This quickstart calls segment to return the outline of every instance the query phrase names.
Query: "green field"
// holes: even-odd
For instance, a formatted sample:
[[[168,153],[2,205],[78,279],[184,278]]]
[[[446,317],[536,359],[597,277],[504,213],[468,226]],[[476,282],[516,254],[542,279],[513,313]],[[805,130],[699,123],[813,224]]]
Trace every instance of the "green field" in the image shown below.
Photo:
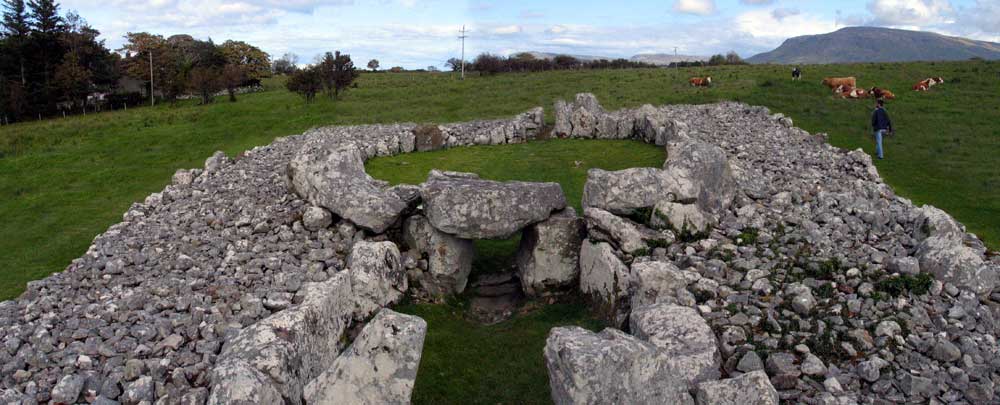
[[[791,82],[786,67],[764,66],[612,71],[567,71],[476,77],[461,81],[448,74],[367,74],[338,102],[323,99],[307,106],[295,95],[280,89],[241,97],[239,102],[196,107],[192,102],[0,127],[0,299],[13,298],[23,290],[25,283],[63,269],[74,258],[83,254],[92,238],[117,220],[130,204],[165,186],[176,168],[197,167],[216,149],[230,155],[315,126],[402,121],[445,122],[508,116],[539,105],[551,110],[552,101],[586,91],[593,92],[610,109],[653,103],[702,103],[728,99],[769,106],[796,119],[796,124],[812,132],[828,132],[834,146],[874,149],[866,129],[871,101],[835,100],[818,82],[823,75],[856,75],[863,86],[877,85],[895,90],[900,99],[888,105],[899,134],[887,142],[886,160],[877,162],[880,172],[899,193],[919,203],[931,203],[950,212],[996,249],[1000,244],[1000,99],[1000,62],[974,62],[806,66],[803,82]],[[917,94],[907,90],[917,79],[941,75],[949,81],[927,93]],[[687,76],[713,75],[714,88],[697,89],[686,86]]]

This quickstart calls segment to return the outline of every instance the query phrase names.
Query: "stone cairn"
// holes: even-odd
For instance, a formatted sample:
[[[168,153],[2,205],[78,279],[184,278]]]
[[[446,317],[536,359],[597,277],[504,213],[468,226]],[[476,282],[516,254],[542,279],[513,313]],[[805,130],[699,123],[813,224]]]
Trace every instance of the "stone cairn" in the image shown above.
[[[637,140],[666,147],[664,167],[589,172],[580,214],[568,206],[558,183],[492,182],[470,173],[432,171],[423,184],[390,187],[364,173],[364,161],[373,157],[461,146],[521,143],[540,136],[544,116],[540,107],[511,119],[428,126],[406,124],[319,128],[243,153],[234,160],[216,152],[201,169],[177,171],[170,186],[134,206],[63,272],[30,284],[22,297],[0,304],[0,403],[246,404],[409,403],[427,326],[423,320],[387,309],[402,298],[433,299],[466,291],[476,239],[503,239],[521,232],[516,278],[524,295],[540,297],[570,293],[582,295],[611,327],[597,333],[575,327],[554,327],[543,350],[553,399],[557,404],[778,404],[995,403],[1000,361],[996,339],[1000,294],[994,294],[1000,261],[948,214],[931,206],[916,207],[884,185],[866,153],[839,151],[764,108],[735,103],[667,106],[605,111],[593,95],[581,94],[571,103],[556,102],[556,137]]]

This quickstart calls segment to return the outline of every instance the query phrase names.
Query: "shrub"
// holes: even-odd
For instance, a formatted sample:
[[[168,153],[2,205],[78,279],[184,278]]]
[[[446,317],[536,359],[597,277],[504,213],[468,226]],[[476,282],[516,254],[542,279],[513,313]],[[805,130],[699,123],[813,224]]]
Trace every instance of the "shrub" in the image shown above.
[[[287,90],[300,94],[304,98],[307,103],[313,101],[316,95],[323,87],[323,83],[320,74],[315,67],[310,67],[305,69],[299,70],[293,73],[286,83]]]

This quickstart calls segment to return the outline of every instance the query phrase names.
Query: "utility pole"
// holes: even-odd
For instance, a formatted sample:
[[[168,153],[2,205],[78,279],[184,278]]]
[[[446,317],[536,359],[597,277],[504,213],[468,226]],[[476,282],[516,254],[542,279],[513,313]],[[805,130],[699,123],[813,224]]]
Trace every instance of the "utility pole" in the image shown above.
[[[465,70],[465,45],[464,47],[465,39],[467,38],[465,26],[463,24],[460,34],[459,38],[462,42],[461,61],[461,79],[464,80],[465,74],[464,76]]]
[[[150,96],[151,106],[155,106],[154,86],[153,65],[153,53],[151,48],[149,52],[150,74]]]

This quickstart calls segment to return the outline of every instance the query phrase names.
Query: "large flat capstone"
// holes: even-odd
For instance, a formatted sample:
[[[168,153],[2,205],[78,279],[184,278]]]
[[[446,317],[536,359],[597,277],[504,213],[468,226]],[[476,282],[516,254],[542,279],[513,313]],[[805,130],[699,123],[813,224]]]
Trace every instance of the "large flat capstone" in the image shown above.
[[[323,149],[310,149],[302,151],[293,158],[288,165],[288,177],[292,189],[304,199],[317,206],[325,208],[337,215],[361,227],[375,233],[382,233],[396,222],[408,205],[397,194],[389,190],[384,183],[371,178],[364,170],[364,160],[361,152],[355,145],[344,145],[329,150]]]
[[[566,208],[565,197],[559,183],[500,182],[480,179],[477,175],[469,173],[443,172],[434,170],[430,173],[426,182],[421,185],[421,195],[426,215],[432,226],[441,231],[465,239],[505,239],[527,226],[547,219],[552,212]]]
[[[333,363],[330,367],[307,385],[304,390],[305,403],[320,405],[349,404],[372,405],[409,403],[421,357],[427,323],[419,317],[401,314],[388,309],[382,309],[363,329],[361,333],[354,341]]]

